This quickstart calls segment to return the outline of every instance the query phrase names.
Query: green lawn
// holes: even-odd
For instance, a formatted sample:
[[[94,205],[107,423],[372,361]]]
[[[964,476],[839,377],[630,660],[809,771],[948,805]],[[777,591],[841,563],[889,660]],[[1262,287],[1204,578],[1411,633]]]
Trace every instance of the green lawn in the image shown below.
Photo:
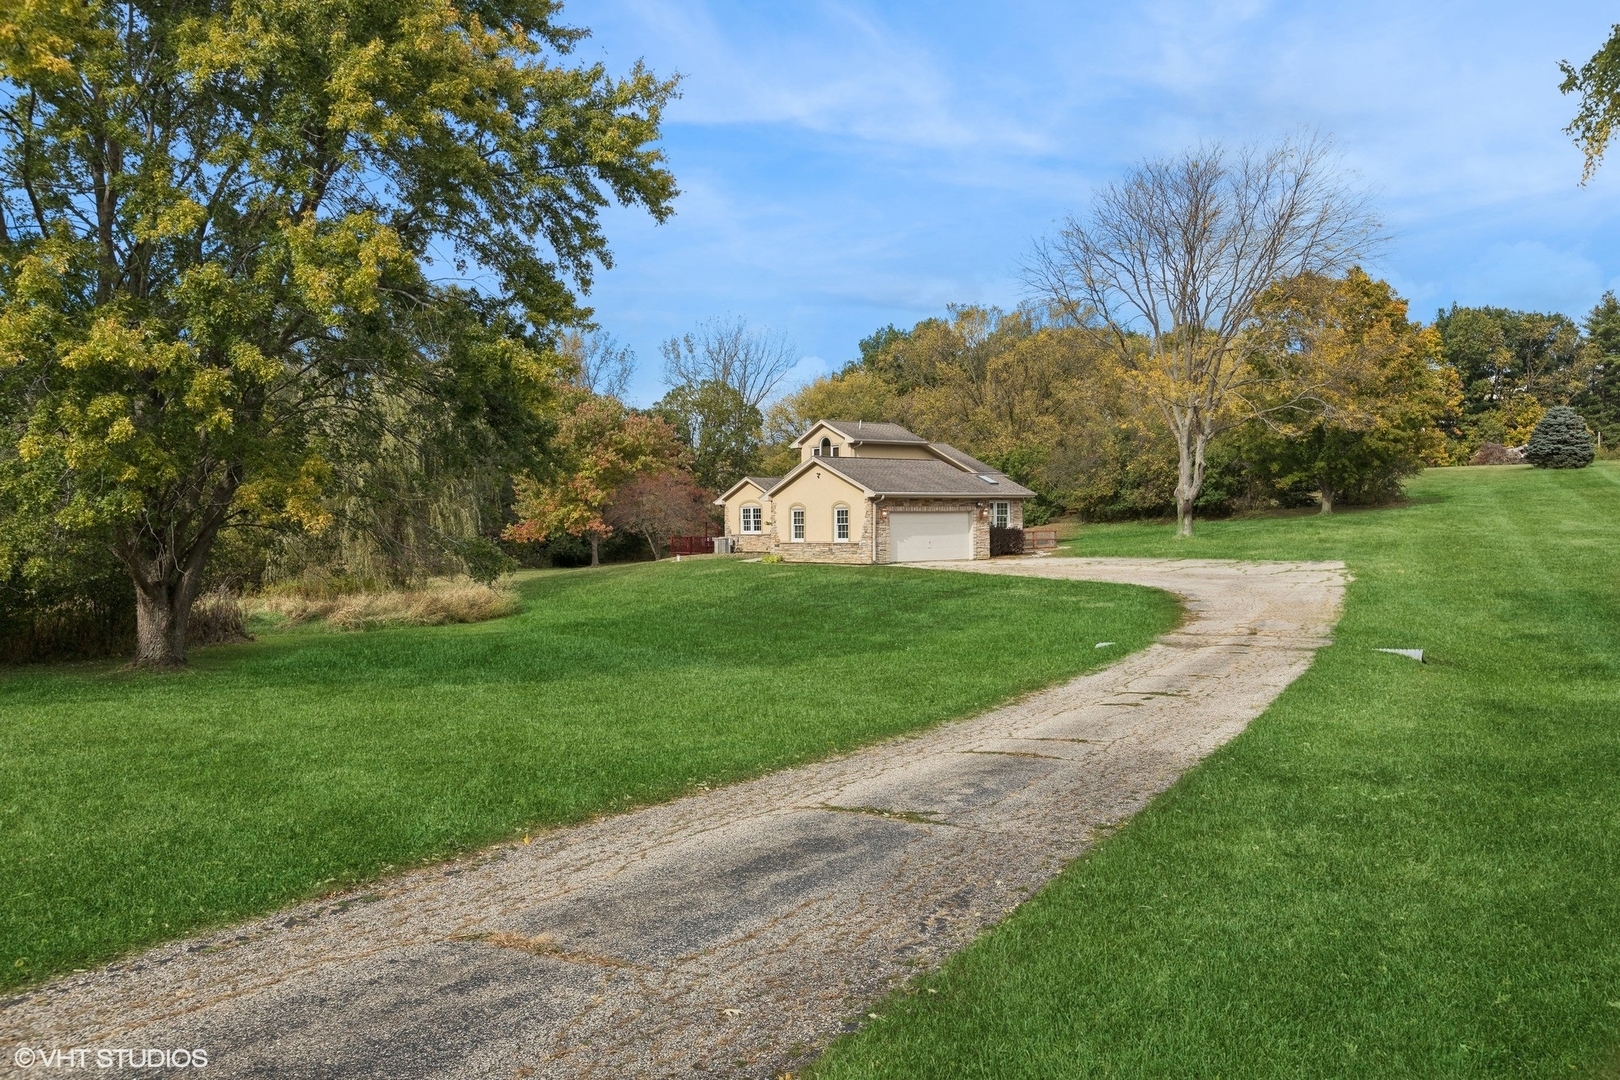
[[[881,1018],[835,1046],[814,1073],[818,1080],[854,1077],[1337,1077],[1620,1076],[1620,567],[1620,466],[1603,464],[1583,471],[1547,472],[1521,467],[1431,471],[1409,487],[1414,505],[1388,510],[1201,523],[1193,540],[1178,543],[1166,525],[1087,527],[1072,545],[1073,554],[1346,560],[1355,577],[1335,644],[1253,725],[980,942],[879,1010]],[[1428,666],[1372,651],[1379,646],[1427,649]]]
[[[264,633],[258,643],[197,651],[190,673],[140,676],[104,664],[0,672],[0,986],[17,985],[128,950],[522,832],[746,777],[965,714],[1100,664],[1098,639],[1137,649],[1178,618],[1169,596],[1136,588],[884,568],[789,567],[706,560],[533,575],[522,583],[523,613],[481,625],[342,634],[316,629]]]

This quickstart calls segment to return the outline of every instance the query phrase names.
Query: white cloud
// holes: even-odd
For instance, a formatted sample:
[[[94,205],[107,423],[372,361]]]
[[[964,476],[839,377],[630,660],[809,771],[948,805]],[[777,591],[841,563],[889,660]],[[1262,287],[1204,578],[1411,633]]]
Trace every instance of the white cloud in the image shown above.
[[[919,39],[897,32],[864,5],[827,2],[787,6],[729,5],[675,0],[629,0],[626,4],[668,61],[683,74],[682,99],[669,110],[670,122],[698,124],[791,124],[822,134],[854,137],[881,144],[957,149],[986,145],[1037,147],[1041,140],[1003,112],[963,100],[948,71],[950,65]]]
[[[818,356],[806,355],[789,372],[773,396],[773,399],[782,397],[820,378],[834,373],[842,365],[835,365]]]

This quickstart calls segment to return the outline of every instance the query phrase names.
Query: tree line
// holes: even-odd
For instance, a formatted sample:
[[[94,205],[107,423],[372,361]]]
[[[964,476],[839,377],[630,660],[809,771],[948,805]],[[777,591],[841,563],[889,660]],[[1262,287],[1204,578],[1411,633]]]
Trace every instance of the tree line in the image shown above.
[[[1372,505],[1400,497],[1402,481],[1424,467],[1467,464],[1486,442],[1522,447],[1547,408],[1572,404],[1606,447],[1620,436],[1620,303],[1607,293],[1579,324],[1565,315],[1453,305],[1426,325],[1410,318],[1405,301],[1386,283],[1354,268],[1339,277],[1310,279],[1264,297],[1244,345],[1244,362],[1273,386],[1244,404],[1242,418],[1210,439],[1196,510],[1214,514],[1265,507]],[[762,470],[769,474],[789,464],[784,442],[813,418],[832,415],[902,423],[926,437],[958,445],[1041,493],[1025,518],[1035,525],[1064,512],[1099,521],[1174,515],[1179,466],[1175,433],[1151,401],[1138,392],[1095,332],[1037,304],[1011,310],[964,304],[906,329],[884,326],[861,343],[860,355],[840,371],[789,395],[768,411]]]

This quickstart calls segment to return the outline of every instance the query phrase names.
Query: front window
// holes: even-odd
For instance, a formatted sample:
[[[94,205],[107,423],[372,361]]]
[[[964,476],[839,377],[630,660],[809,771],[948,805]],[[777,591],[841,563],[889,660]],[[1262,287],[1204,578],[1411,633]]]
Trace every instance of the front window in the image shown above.
[[[994,527],[1005,528],[1010,526],[1010,502],[992,502],[991,523]]]
[[[837,506],[834,511],[835,519],[834,523],[835,527],[834,531],[835,539],[839,541],[848,541],[850,537],[850,514],[848,506]]]
[[[755,505],[741,507],[741,532],[746,533],[762,533],[762,507]]]
[[[805,538],[805,510],[801,507],[794,507],[791,512],[791,540],[802,542]]]

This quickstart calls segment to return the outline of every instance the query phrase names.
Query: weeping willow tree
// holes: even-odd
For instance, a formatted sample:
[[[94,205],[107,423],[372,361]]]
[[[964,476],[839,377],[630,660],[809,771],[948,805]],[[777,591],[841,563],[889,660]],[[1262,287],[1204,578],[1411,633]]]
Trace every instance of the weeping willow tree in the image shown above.
[[[481,432],[485,446],[468,449],[468,434],[437,414],[436,402],[421,395],[395,392],[385,395],[364,413],[330,434],[326,441],[335,460],[335,491],[323,503],[327,519],[322,529],[279,532],[265,569],[266,582],[339,587],[406,587],[428,577],[468,571],[468,552],[478,549],[478,541],[499,534],[510,499],[510,467],[521,462],[505,462],[495,432]]]

